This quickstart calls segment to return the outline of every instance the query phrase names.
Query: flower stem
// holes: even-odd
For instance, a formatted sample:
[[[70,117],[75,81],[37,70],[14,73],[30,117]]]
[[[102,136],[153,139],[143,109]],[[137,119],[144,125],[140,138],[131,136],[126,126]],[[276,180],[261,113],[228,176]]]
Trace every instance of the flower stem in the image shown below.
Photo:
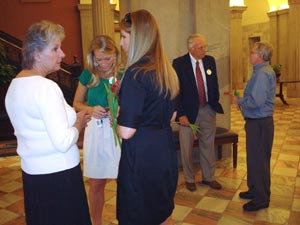
[[[197,136],[200,130],[200,127],[199,126],[195,124],[189,123],[189,127],[192,129],[194,136]],[[180,123],[178,122],[172,122],[172,123],[180,125]]]
[[[121,145],[121,141],[117,133],[117,115],[118,105],[118,101],[116,97],[109,87],[108,86],[108,85],[104,83],[104,86],[106,90],[107,94],[107,96],[108,104],[110,112],[112,124],[112,128],[114,137],[115,146],[119,145],[120,147]]]

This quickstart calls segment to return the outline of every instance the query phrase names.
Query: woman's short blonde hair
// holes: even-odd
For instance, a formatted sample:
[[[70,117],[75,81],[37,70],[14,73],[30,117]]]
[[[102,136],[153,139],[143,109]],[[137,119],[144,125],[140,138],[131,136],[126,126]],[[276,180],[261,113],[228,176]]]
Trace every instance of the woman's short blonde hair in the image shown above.
[[[43,51],[48,45],[51,41],[57,39],[57,38],[61,41],[65,38],[65,34],[64,29],[61,25],[48,21],[44,20],[43,21],[36,23],[33,24],[29,27],[24,39],[22,49],[22,65],[23,69],[32,69],[35,62],[35,61],[34,57],[35,53]]]

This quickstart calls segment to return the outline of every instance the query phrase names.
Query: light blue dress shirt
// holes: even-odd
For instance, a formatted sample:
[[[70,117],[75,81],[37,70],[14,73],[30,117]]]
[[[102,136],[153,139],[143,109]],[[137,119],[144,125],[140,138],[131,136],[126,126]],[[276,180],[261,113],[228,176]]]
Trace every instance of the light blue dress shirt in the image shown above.
[[[269,64],[269,61],[263,62],[265,63],[258,64],[253,67],[253,72],[252,76],[248,82],[244,92],[244,96],[238,99],[238,104],[241,108],[244,118],[250,118],[255,119],[273,116],[274,110],[274,99],[276,95],[276,76],[272,68]]]

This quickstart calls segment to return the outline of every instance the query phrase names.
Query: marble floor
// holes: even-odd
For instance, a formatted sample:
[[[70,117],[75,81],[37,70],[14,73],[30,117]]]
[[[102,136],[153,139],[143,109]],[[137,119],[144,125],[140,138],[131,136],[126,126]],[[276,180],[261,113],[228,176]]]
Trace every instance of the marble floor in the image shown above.
[[[272,176],[271,195],[270,207],[256,212],[244,212],[241,207],[246,201],[238,197],[239,192],[247,189],[246,178],[245,133],[243,129],[244,122],[239,112],[232,106],[231,129],[239,133],[238,154],[238,166],[233,170],[231,157],[225,157],[217,162],[216,178],[223,186],[223,190],[214,190],[197,183],[197,191],[192,193],[185,189],[182,171],[179,168],[179,179],[175,202],[176,206],[173,215],[173,219],[176,225],[271,225],[300,225],[300,166],[299,162],[300,154],[300,98],[288,98],[287,100],[290,105],[283,105],[280,100],[276,97],[274,118],[275,120],[275,138],[273,148],[271,167]],[[10,156],[8,157],[0,157],[0,225],[25,225],[24,215],[22,185],[19,158],[18,156]],[[118,223],[115,217],[116,199],[116,181],[110,180],[106,187],[106,202],[103,215],[104,225],[113,225]],[[201,172],[196,165],[197,173],[197,180],[201,182]],[[86,188],[89,188],[87,181]]]

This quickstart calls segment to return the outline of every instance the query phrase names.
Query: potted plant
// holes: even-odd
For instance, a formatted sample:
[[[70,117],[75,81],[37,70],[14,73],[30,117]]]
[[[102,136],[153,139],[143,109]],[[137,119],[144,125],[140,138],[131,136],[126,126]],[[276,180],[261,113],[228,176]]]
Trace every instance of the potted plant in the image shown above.
[[[8,84],[15,75],[15,68],[14,66],[9,64],[8,61],[6,52],[5,47],[3,44],[3,43],[0,42],[0,83],[1,87],[3,84]]]
[[[280,64],[274,64],[272,67],[276,75],[277,80],[278,82],[281,74],[281,69],[282,65]]]

